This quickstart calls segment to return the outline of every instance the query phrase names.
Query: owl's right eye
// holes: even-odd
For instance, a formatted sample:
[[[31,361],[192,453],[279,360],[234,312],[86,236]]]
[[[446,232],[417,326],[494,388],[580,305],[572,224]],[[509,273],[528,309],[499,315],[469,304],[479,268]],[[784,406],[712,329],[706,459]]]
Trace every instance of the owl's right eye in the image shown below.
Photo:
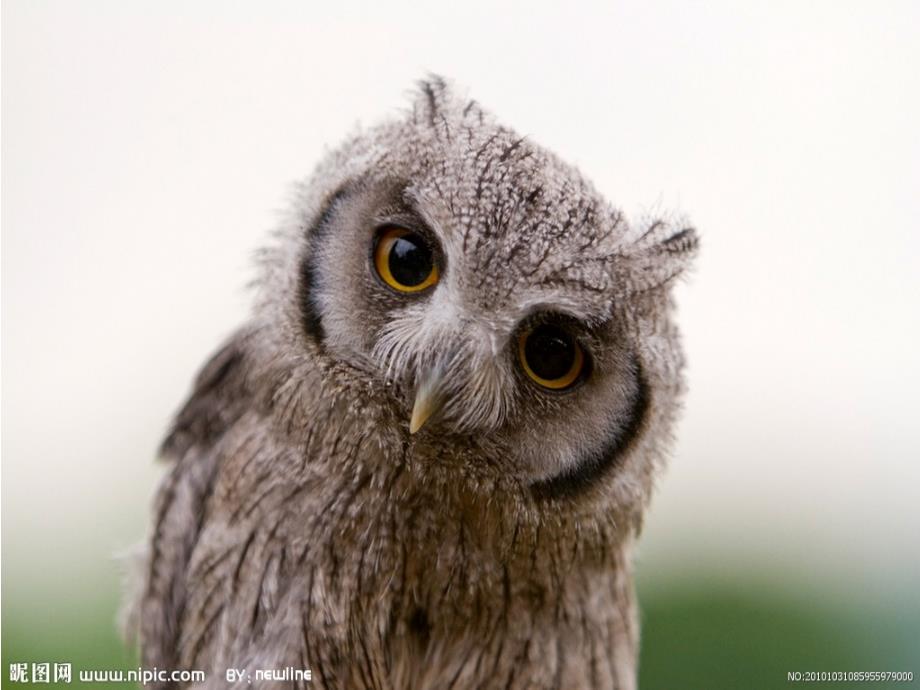
[[[406,293],[420,292],[436,284],[439,278],[439,272],[430,245],[418,234],[402,227],[387,227],[378,234],[374,250],[374,265],[378,275],[386,285],[399,292]]]

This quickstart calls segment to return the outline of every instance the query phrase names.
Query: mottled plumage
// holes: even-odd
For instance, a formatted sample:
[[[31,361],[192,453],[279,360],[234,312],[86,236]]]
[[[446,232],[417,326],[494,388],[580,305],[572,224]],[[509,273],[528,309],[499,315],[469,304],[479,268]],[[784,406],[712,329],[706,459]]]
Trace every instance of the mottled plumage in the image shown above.
[[[205,366],[161,450],[174,464],[158,494],[137,618],[144,666],[210,670],[207,687],[225,687],[224,668],[311,668],[314,688],[635,688],[638,633],[629,559],[656,473],[661,468],[678,406],[682,363],[669,290],[695,253],[695,231],[683,225],[655,219],[634,228],[572,167],[497,122],[475,102],[460,98],[438,78],[431,78],[404,116],[355,136],[329,156],[299,189],[291,212],[264,254],[255,308],[248,321]],[[590,371],[579,384],[563,392],[541,389],[522,372],[517,343],[521,329],[546,321],[559,322],[575,336],[590,359]],[[430,238],[442,272],[435,287],[419,294],[396,294],[375,276],[372,255],[376,229],[389,225],[421,228]],[[436,385],[440,410],[414,435],[408,425],[419,388]]]

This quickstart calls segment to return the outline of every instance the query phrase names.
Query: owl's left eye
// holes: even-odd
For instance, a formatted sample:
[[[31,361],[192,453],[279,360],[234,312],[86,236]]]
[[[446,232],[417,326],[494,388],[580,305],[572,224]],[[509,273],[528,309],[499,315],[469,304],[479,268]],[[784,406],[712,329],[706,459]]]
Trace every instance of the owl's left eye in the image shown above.
[[[544,324],[522,332],[518,340],[518,356],[523,369],[529,378],[544,388],[555,391],[562,391],[570,388],[583,379],[587,372],[585,354],[578,342],[567,330],[551,324]]]
[[[374,251],[374,266],[381,279],[390,287],[400,292],[407,293],[420,292],[436,284],[439,278],[439,272],[431,248],[421,236],[405,228],[397,227],[388,227],[378,234]]]

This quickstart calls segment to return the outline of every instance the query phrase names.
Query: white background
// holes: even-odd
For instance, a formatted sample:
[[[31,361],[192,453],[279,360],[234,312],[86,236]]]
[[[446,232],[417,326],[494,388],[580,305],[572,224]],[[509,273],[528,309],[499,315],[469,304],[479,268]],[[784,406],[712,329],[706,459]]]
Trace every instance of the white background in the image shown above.
[[[451,10],[400,4],[169,2],[50,2],[6,0],[2,18],[2,470],[4,594],[51,591],[63,574],[77,579],[114,570],[108,555],[143,536],[156,479],[155,448],[200,363],[246,314],[252,253],[265,239],[294,182],[353,127],[397,112],[414,82],[431,70],[449,76],[516,129],[573,161],[629,215],[676,209],[693,219],[703,238],[697,269],[679,293],[689,364],[689,395],[670,471],[660,484],[643,542],[643,569],[740,569],[790,573],[825,586],[914,587],[920,576],[920,455],[917,438],[920,175],[920,4],[909,2],[513,3],[466,2]]]

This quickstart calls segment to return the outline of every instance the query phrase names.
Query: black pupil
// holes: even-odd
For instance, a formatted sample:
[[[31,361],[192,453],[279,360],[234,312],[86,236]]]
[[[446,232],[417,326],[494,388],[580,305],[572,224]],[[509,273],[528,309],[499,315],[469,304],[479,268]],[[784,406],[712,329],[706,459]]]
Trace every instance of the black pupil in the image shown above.
[[[534,373],[541,378],[550,381],[560,379],[569,373],[574,363],[576,354],[575,344],[570,336],[559,328],[548,325],[541,325],[534,329],[528,337],[524,347],[527,364]]]
[[[431,253],[424,241],[418,236],[411,233],[398,238],[394,243],[390,251],[388,262],[390,272],[394,279],[403,285],[410,287],[419,285],[425,281],[432,272],[433,262]]]

